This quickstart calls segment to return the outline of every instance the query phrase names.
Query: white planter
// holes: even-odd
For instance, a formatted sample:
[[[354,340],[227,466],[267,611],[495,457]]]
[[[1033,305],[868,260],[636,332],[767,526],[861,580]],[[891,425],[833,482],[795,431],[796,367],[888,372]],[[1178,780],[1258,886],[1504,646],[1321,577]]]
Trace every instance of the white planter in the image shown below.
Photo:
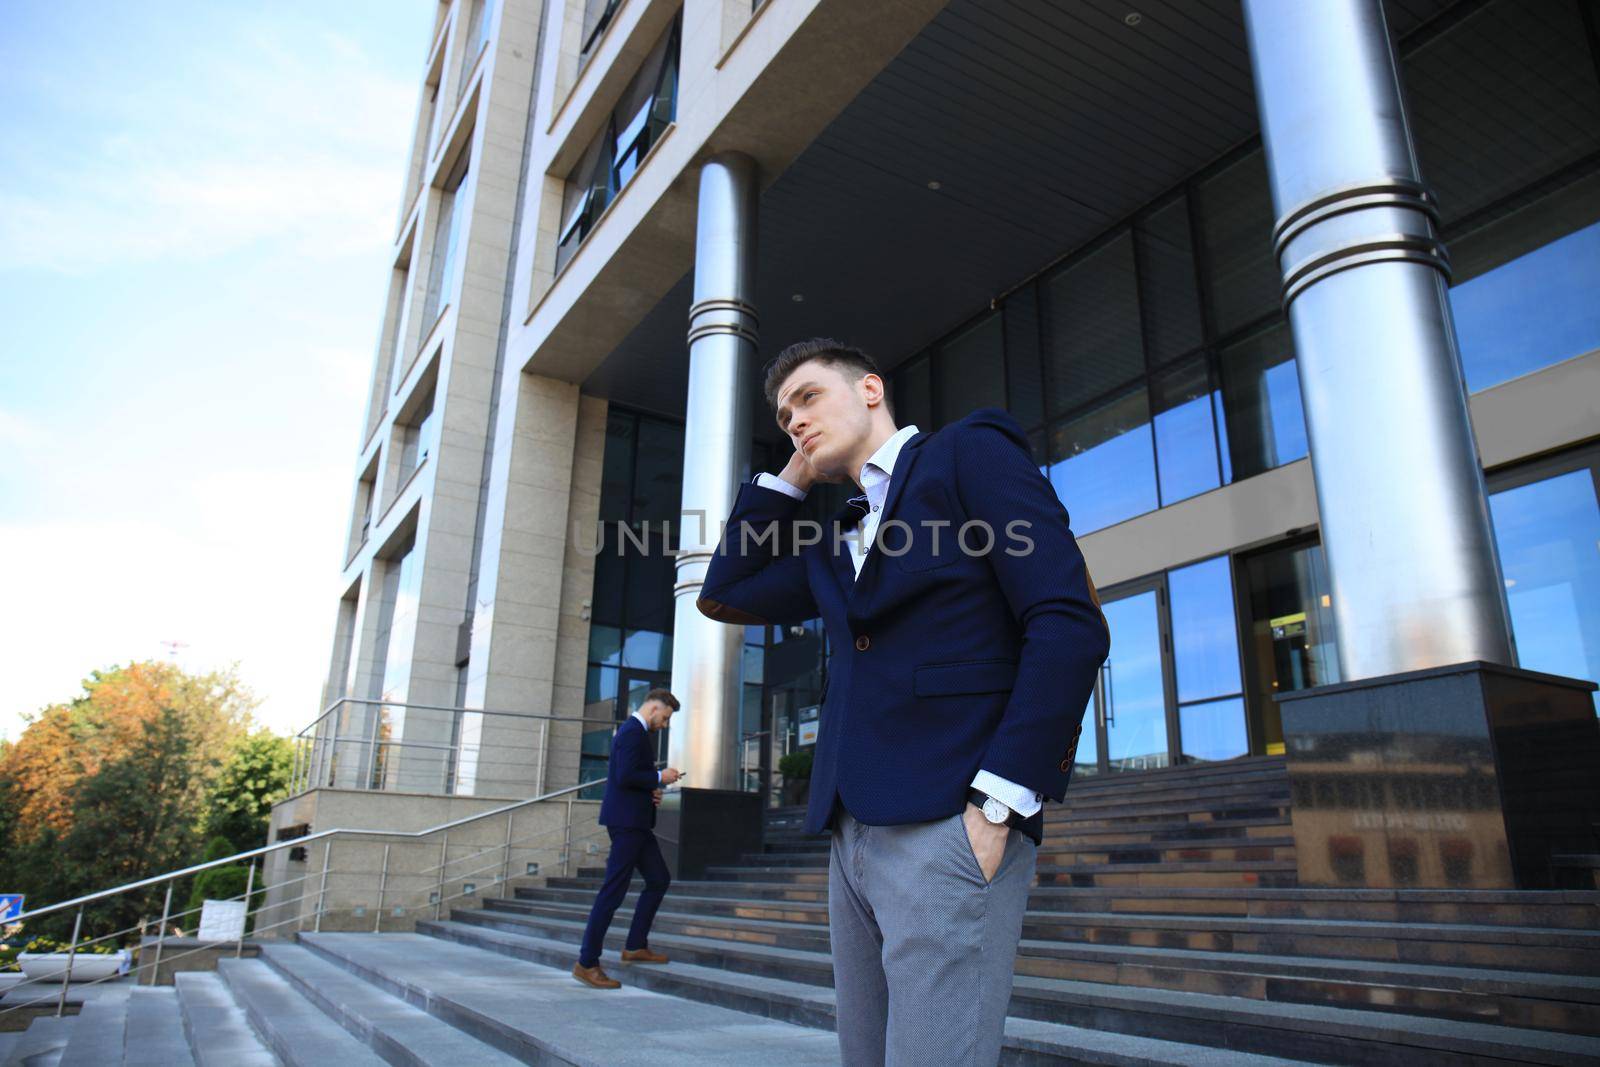
[[[87,982],[127,973],[131,963],[131,954],[127,949],[111,954],[78,953],[72,960],[72,982]],[[54,953],[20,953],[16,959],[28,981],[61,982],[65,976],[69,954],[64,952]]]

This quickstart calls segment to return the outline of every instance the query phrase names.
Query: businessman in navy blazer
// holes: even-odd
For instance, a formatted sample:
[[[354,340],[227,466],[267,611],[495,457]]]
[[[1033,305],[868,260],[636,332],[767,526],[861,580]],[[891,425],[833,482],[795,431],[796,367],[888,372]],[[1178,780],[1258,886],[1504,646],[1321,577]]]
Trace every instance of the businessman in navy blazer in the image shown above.
[[[821,615],[831,648],[806,824],[812,834],[831,829],[829,908],[839,1039],[845,1064],[996,1063],[1046,800],[1062,801],[1074,763],[1081,721],[1109,643],[1105,620],[1062,504],[1031,458],[1023,430],[1003,410],[981,409],[933,434],[895,425],[882,379],[867,354],[829,339],[793,344],[768,365],[765,394],[796,450],[780,475],[762,474],[741,489],[697,601],[705,615],[730,624],[797,623]],[[851,481],[861,491],[823,528],[795,520],[800,502],[814,483]]]
[[[607,827],[611,842],[604,881],[592,907],[573,974],[582,983],[601,990],[619,988],[621,983],[607,975],[600,965],[601,952],[612,917],[625,898],[635,869],[644,877],[644,887],[639,896],[621,958],[624,963],[667,963],[669,958],[648,948],[648,930],[670,884],[669,872],[653,833],[662,787],[676,783],[682,777],[677,769],[657,770],[651,734],[665,727],[680,703],[667,689],[650,689],[638,709],[616,728],[612,742],[605,789],[598,822]]]

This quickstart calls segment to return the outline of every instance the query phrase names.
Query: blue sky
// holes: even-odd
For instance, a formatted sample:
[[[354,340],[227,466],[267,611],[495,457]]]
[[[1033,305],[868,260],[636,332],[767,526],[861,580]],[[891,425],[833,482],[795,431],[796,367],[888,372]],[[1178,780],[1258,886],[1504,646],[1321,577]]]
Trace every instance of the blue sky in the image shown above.
[[[21,714],[73,696],[90,669],[167,655],[163,641],[184,642],[176,661],[195,671],[238,663],[241,675],[263,700],[262,721],[287,732],[313,719],[328,656],[362,418],[435,0],[163,4],[3,0],[0,69],[0,330],[0,735],[18,736]]]

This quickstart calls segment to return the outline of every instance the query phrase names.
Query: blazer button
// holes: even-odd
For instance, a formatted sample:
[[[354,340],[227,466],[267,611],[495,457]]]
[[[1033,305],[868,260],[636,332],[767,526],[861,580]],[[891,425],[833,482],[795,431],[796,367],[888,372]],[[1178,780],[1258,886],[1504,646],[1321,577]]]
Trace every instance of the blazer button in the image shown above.
[[[869,649],[871,644],[870,638],[866,635],[861,635],[856,638],[855,643],[856,650],[863,652]]]

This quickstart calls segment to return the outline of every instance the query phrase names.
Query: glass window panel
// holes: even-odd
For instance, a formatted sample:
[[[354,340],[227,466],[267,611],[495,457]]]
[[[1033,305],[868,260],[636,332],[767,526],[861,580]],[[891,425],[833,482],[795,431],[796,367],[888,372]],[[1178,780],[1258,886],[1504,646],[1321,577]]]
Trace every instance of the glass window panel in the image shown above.
[[[1200,185],[1197,198],[1204,244],[1203,257],[1204,274],[1217,332],[1224,336],[1280,308],[1280,275],[1270,243],[1274,220],[1264,156],[1259,148]]]
[[[764,670],[765,651],[762,647],[745,646],[742,650],[742,681],[748,685],[753,684],[759,687],[764,681]]]
[[[1283,740],[1281,720],[1272,695],[1341,681],[1341,673],[1336,641],[1336,629],[1331,606],[1331,586],[1322,549],[1316,544],[1288,547],[1250,556],[1241,561],[1248,591],[1246,633],[1251,682],[1246,688],[1257,734],[1264,751],[1281,753]]]
[[[1232,475],[1241,479],[1304,457],[1307,453],[1306,435],[1292,344],[1288,329],[1280,324],[1224,349],[1220,357]]]
[[[621,664],[622,640],[620,628],[608,625],[596,625],[592,624],[590,628],[588,659],[603,665],[616,666]]]
[[[1450,295],[1468,389],[1473,392],[1600,347],[1600,226],[1599,222],[1561,238],[1452,289]]]
[[[894,374],[892,402],[896,424],[900,426],[917,425],[924,430],[931,430],[935,428],[932,418],[930,361],[925,355],[909,362]]]
[[[630,499],[637,420],[633,415],[613,410],[608,416],[603,462],[601,494],[599,513],[601,520],[625,520],[630,516],[631,504]]]
[[[940,347],[934,365],[939,378],[940,424],[948,424],[979,408],[1004,406],[1003,318],[994,311]]]
[[[1201,358],[1152,379],[1151,400],[1155,412],[1154,425],[1161,503],[1166,505],[1218,487],[1220,479],[1213,419],[1214,403],[1206,360]]]
[[[1231,759],[1249,754],[1249,745],[1242,697],[1233,697],[1204,703],[1179,706],[1179,727],[1184,762],[1213,762]]]
[[[1144,374],[1144,362],[1134,262],[1132,232],[1122,234],[1044,282],[1046,322],[1045,355],[1051,414],[1061,414],[1083,405]]]
[[[624,543],[627,567],[626,585],[624,592],[627,627],[671,633],[674,625],[674,607],[672,589],[675,578],[675,562],[659,524],[653,524],[647,534],[642,529],[636,534],[644,541],[645,549],[641,551],[630,541]],[[655,664],[629,664],[653,666]]]
[[[628,667],[655,670],[671,670],[672,638],[670,634],[647,630],[629,630],[627,634],[623,651],[623,664]]]
[[[1044,391],[1039,343],[1039,314],[1037,288],[1031,283],[1008,298],[1003,306],[1005,362],[1007,381],[1007,409],[1025,428],[1039,425],[1044,419]]]
[[[1112,770],[1135,770],[1166,766],[1169,762],[1159,618],[1154,589],[1104,604],[1104,611],[1111,634],[1111,650],[1101,675],[1107,710],[1108,763]]]
[[[1155,365],[1197,349],[1203,341],[1196,267],[1193,254],[1187,200],[1180,197],[1141,220],[1136,227],[1139,254],[1140,292],[1143,305],[1146,343],[1149,361]]]
[[[1600,512],[1592,469],[1587,467],[1533,483],[1493,493],[1489,500],[1521,667],[1571,677],[1600,681]]]
[[[676,523],[682,503],[682,475],[684,460],[684,431],[682,426],[654,418],[640,418],[638,428],[638,445],[631,517],[636,520],[650,522],[653,528],[659,528],[663,522]]]
[[[1185,703],[1239,692],[1241,687],[1231,571],[1227,556],[1222,556],[1168,572],[1173,654],[1179,703]]]
[[[1497,0],[1473,12],[1408,55],[1401,66],[1422,175],[1436,193],[1446,227],[1600,149],[1600,87],[1579,4]]]
[[[618,670],[614,667],[590,664],[588,668],[585,700],[584,719],[593,722],[610,720],[614,715],[618,681]]]
[[[1146,391],[1141,388],[1056,428],[1052,434],[1052,453],[1056,458],[1049,466],[1049,479],[1070,515],[1074,530],[1079,536],[1152,510],[1158,507],[1153,448]]]
[[[595,560],[595,572],[593,593],[591,599],[591,619],[593,624],[620,627],[623,622],[624,589],[626,584],[626,562],[619,554],[619,533],[616,521],[606,520],[601,525],[601,550]]]

